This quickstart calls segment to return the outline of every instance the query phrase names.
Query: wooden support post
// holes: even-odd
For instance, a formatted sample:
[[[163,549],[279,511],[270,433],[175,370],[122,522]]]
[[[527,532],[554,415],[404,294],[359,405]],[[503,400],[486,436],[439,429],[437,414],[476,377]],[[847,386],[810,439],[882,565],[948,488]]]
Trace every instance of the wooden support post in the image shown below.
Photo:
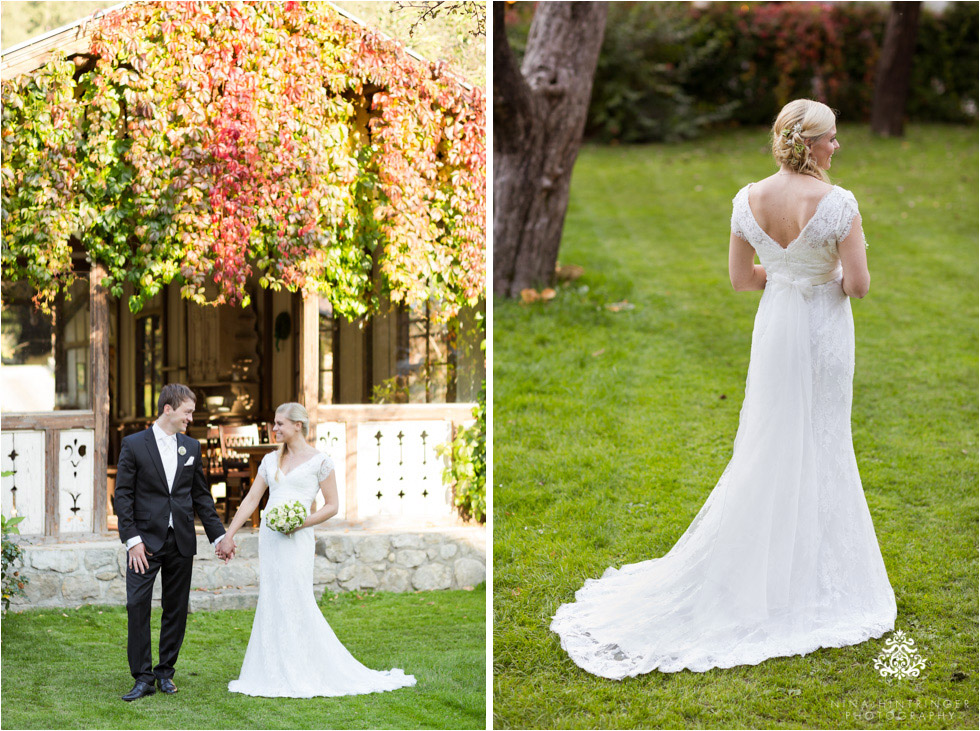
[[[356,521],[358,517],[357,488],[357,450],[358,424],[352,420],[348,420],[345,424],[346,459],[345,466],[345,474],[346,486],[338,486],[338,489],[345,489],[345,508],[346,512],[345,521]]]
[[[93,532],[100,533],[107,531],[107,488],[109,425],[109,346],[110,330],[108,293],[101,283],[106,274],[104,265],[93,263],[89,277],[90,327],[90,346],[91,402],[94,413],[93,496]]]
[[[301,308],[299,335],[299,380],[300,392],[298,400],[305,406],[309,414],[310,424],[308,440],[311,444],[315,444],[319,395],[318,391],[319,369],[319,299],[317,295],[304,293]]]
[[[59,462],[60,440],[60,430],[48,428],[44,430],[45,447],[45,499],[44,536],[57,536],[60,532],[60,466]]]

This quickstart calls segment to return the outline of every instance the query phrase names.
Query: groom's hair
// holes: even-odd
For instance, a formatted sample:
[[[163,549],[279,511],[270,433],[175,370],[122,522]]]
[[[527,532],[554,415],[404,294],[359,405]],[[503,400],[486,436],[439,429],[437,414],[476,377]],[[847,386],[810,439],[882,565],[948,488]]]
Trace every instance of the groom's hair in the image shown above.
[[[164,406],[168,404],[175,410],[180,407],[184,401],[190,400],[196,404],[196,395],[190,388],[185,385],[177,383],[172,383],[163,386],[159,397],[158,406],[158,414],[162,415],[164,411]]]

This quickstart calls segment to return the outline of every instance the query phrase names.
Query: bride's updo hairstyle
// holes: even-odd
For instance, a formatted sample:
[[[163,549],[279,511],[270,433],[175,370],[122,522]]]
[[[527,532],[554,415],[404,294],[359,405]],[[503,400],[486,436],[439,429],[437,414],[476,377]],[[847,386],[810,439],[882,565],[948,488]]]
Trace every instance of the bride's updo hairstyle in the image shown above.
[[[777,162],[799,173],[813,176],[825,182],[830,182],[826,172],[816,164],[806,141],[815,141],[832,130],[836,121],[835,113],[826,105],[820,102],[808,99],[797,99],[785,105],[777,116],[772,129],[772,154]]]
[[[307,438],[309,431],[309,417],[307,409],[301,404],[296,402],[288,402],[280,405],[276,410],[275,414],[291,421],[300,423],[303,436]],[[284,442],[279,446],[277,464],[277,479],[279,478],[278,469],[287,450],[287,444]]]

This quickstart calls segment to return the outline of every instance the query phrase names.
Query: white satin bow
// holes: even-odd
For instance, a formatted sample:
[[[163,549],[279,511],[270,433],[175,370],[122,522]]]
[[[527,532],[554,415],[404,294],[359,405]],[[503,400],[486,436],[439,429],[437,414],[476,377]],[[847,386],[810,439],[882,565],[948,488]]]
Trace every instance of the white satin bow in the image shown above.
[[[776,285],[790,287],[805,298],[809,297],[812,287],[832,281],[841,273],[840,266],[830,272],[814,276],[795,279],[787,275],[780,272],[767,271],[767,282]]]

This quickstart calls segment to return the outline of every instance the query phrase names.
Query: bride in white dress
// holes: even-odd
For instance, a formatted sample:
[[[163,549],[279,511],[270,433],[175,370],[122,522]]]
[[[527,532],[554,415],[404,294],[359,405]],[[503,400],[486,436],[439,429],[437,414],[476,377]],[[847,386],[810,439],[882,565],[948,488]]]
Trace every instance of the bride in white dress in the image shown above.
[[[746,389],[731,460],[701,510],[670,552],[661,558],[610,569],[577,592],[573,603],[561,604],[550,625],[575,663],[590,673],[615,680],[648,672],[704,671],[855,644],[893,630],[897,610],[864,495],[853,451],[850,422],[854,360],[854,333],[849,297],[864,297],[870,284],[858,206],[851,192],[826,182],[832,155],[838,148],[834,112],[819,102],[798,99],[782,109],[773,126],[773,153],[781,169],[771,177],[745,187],[734,197],[729,259],[730,277],[735,290],[764,290],[754,325]]]
[[[264,457],[256,478],[217,549],[219,555],[234,555],[234,535],[254,512],[267,485],[270,491],[267,507],[298,500],[311,511],[318,489],[324,497],[324,506],[308,515],[302,526],[287,535],[269,528],[263,518],[259,534],[259,597],[252,630],[239,678],[229,683],[229,691],[255,696],[290,697],[340,696],[378,692],[414,685],[416,679],[400,670],[376,671],[365,667],[350,654],[332,631],[316,602],[313,587],[315,540],[313,528],[338,512],[337,486],[331,459],[305,442],[309,426],[307,410],[298,403],[285,403],[276,410],[274,431],[283,448]]]

